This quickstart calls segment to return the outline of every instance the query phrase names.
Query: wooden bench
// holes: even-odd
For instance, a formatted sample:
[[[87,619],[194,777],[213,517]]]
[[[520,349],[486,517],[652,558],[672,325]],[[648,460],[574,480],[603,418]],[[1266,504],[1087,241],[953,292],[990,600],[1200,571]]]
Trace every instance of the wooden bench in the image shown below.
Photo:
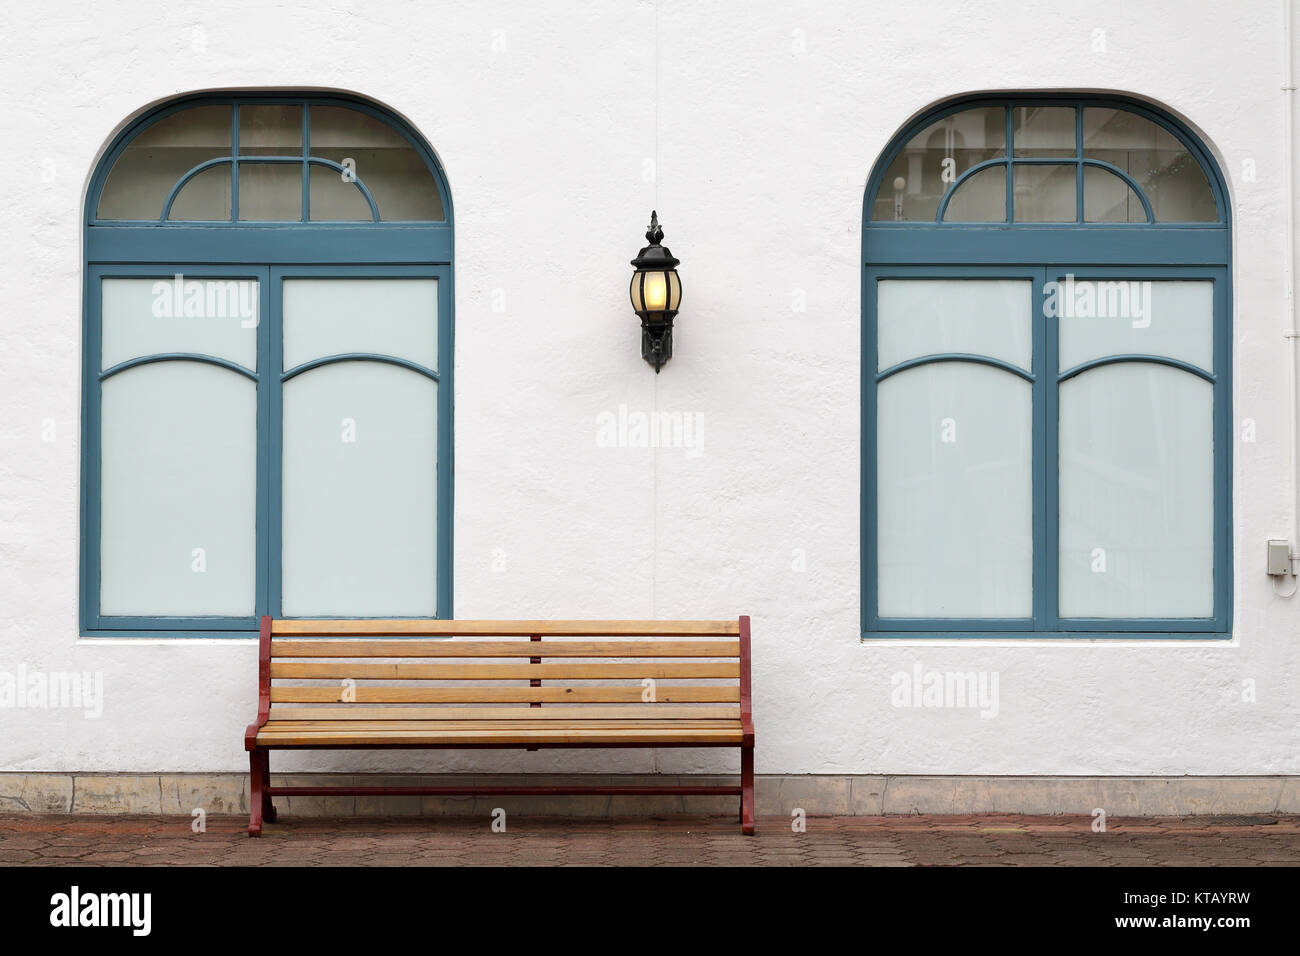
[[[436,620],[261,620],[257,720],[246,729],[245,746],[250,756],[250,836],[276,818],[273,797],[316,795],[426,795],[683,794],[739,796],[742,833],[754,833],[753,762],[754,735],[750,691],[750,623],[745,615],[734,621],[458,621]],[[269,751],[277,749],[623,748],[738,747],[741,753],[740,786],[447,786],[430,787],[270,786]]]

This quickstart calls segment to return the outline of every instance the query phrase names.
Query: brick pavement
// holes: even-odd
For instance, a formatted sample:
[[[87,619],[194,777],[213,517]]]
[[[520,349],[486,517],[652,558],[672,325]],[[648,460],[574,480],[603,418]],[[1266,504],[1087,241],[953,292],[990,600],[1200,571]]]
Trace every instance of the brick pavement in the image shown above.
[[[759,837],[744,838],[730,818],[681,816],[595,819],[514,816],[507,820],[507,833],[492,833],[490,818],[291,819],[284,815],[257,840],[247,838],[244,818],[208,817],[206,833],[192,833],[190,817],[0,815],[0,866],[115,865],[540,866],[575,865],[914,866],[918,865],[1257,866],[1300,865],[1300,817],[1246,818],[1111,818],[1104,834],[1091,831],[1092,817],[999,815],[808,818],[806,833],[793,832],[788,818],[759,818]]]

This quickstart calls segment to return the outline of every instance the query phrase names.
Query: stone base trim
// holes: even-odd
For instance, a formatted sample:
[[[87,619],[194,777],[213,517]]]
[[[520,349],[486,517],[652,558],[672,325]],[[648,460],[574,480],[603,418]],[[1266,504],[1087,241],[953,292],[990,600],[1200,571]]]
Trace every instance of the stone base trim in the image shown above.
[[[1198,776],[1164,777],[837,775],[761,775],[755,778],[757,811],[760,815],[787,815],[800,808],[810,815],[963,814],[973,813],[1090,814],[1099,807],[1111,816],[1184,816],[1214,814],[1300,814],[1300,776]],[[0,813],[192,815],[197,808],[215,816],[248,813],[248,774],[0,773]],[[602,817],[681,813],[735,815],[739,798],[702,796],[372,797],[276,797],[276,806],[287,816],[489,815],[497,806],[518,814]],[[272,774],[273,785],[439,786],[454,785],[609,785],[734,784],[736,778],[695,775],[488,775],[476,774],[406,775]]]

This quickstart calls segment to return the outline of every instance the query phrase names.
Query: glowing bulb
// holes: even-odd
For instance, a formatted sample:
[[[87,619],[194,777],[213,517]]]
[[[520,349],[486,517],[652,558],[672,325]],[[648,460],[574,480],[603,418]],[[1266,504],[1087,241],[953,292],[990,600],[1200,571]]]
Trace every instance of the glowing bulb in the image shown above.
[[[667,286],[664,273],[658,272],[645,273],[643,291],[646,310],[656,311],[665,309],[667,298]]]

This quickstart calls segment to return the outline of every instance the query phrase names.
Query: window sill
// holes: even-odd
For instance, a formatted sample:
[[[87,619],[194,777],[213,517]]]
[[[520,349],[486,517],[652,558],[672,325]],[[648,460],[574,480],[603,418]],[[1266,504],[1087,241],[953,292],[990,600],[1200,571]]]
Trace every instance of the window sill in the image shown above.
[[[860,644],[896,645],[960,646],[975,643],[987,646],[1123,646],[1136,647],[1203,646],[1207,645],[1238,646],[1231,632],[1205,631],[1160,632],[1036,631],[995,631],[981,632],[941,631],[880,631],[861,633]]]
[[[78,645],[200,645],[256,644],[259,639],[257,631],[169,631],[83,630],[76,641]]]

